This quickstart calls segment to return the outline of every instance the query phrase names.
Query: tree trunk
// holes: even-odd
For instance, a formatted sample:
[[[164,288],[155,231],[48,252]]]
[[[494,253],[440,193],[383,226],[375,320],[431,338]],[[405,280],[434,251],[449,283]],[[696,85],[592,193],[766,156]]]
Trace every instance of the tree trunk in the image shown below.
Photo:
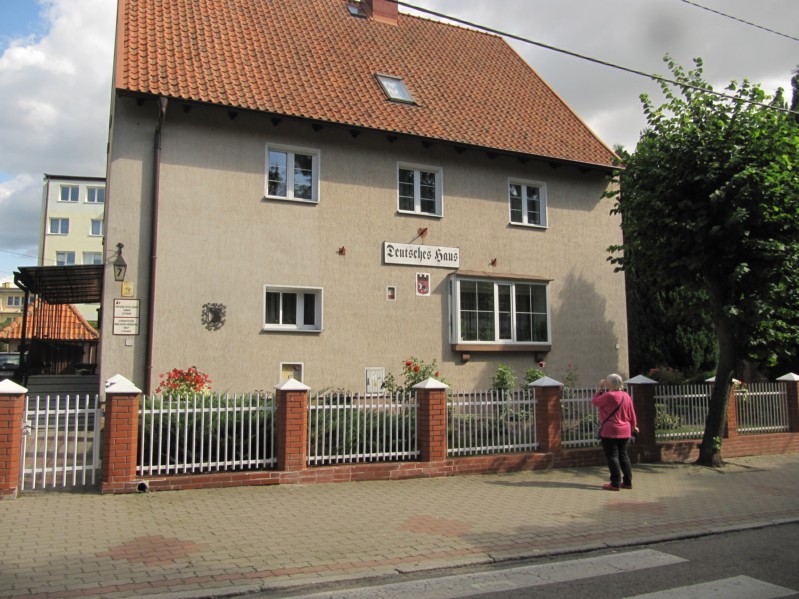
[[[721,453],[721,443],[723,438],[730,393],[737,360],[737,348],[734,324],[724,315],[722,310],[714,310],[719,347],[719,354],[714,386],[712,392],[706,420],[704,433],[697,464],[710,467],[719,467],[723,465]]]

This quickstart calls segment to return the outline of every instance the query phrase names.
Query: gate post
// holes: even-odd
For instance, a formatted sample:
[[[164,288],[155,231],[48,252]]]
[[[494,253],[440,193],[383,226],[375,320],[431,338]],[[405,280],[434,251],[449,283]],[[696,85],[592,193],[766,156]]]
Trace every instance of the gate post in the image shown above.
[[[21,449],[24,406],[27,389],[6,378],[0,384],[0,499],[11,499],[16,498],[19,484],[21,463]]]
[[[794,433],[799,432],[799,375],[793,373],[789,373],[778,378],[775,380],[786,383],[787,397],[787,403],[789,426],[789,431]]]
[[[411,387],[417,392],[418,418],[418,437],[421,462],[440,462],[447,460],[447,409],[446,392],[449,386],[431,377]]]
[[[106,389],[105,421],[103,432],[102,463],[102,478],[101,493],[112,493],[120,491],[130,491],[136,475],[138,436],[138,415],[141,391],[131,382],[118,374]]]
[[[655,388],[657,382],[642,375],[638,375],[624,382],[630,390],[640,432],[636,445],[641,446],[644,451],[655,452],[657,448],[656,433],[656,423]]]
[[[275,387],[277,394],[277,413],[276,444],[277,469],[281,471],[299,471],[307,469],[308,417],[308,397],[309,387],[294,379],[290,379]]]
[[[529,384],[535,394],[535,419],[536,441],[538,445],[539,451],[560,454],[562,450],[562,431],[560,398],[563,385],[558,381],[546,376]]]

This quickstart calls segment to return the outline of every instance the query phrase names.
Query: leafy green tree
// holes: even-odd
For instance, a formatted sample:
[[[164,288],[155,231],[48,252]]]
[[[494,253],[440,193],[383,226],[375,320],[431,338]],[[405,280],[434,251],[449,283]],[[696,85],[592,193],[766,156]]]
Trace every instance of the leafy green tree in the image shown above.
[[[621,176],[621,190],[616,207],[623,217],[624,245],[612,248],[612,262],[625,269],[633,256],[637,268],[644,268],[662,290],[682,287],[705,295],[718,346],[716,376],[698,462],[715,467],[722,464],[720,445],[731,383],[739,360],[749,359],[766,366],[791,353],[799,340],[799,151],[799,133],[795,119],[786,111],[781,89],[770,99],[758,85],[731,83],[726,89],[726,97],[713,93],[702,77],[702,60],[695,60],[696,68],[687,72],[668,57],[667,64],[679,86],[674,91],[667,82],[660,83],[666,102],[657,108],[645,94],[642,99],[647,125]]]

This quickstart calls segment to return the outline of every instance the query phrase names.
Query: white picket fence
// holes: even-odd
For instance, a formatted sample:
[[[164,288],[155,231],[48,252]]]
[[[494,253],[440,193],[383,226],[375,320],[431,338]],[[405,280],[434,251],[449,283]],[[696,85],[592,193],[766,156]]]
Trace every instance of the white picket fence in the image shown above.
[[[312,395],[309,399],[308,438],[307,461],[308,465],[386,461],[412,460],[420,456],[416,432],[417,412],[418,407],[415,393],[399,394],[382,393],[378,394],[329,393]]]
[[[102,410],[98,396],[83,395],[41,396],[27,396],[23,418],[24,426],[21,453],[22,454],[19,487],[20,491],[50,488],[66,488],[99,484],[101,463],[101,430]]]
[[[239,395],[150,396],[143,399],[139,413],[139,450],[137,474],[142,476],[212,472],[273,467],[276,462],[274,447],[274,397],[262,394]]]
[[[755,383],[736,389],[736,403],[738,426],[738,433],[743,434],[751,434],[781,432],[787,432],[789,428],[788,405],[787,390],[785,385],[780,383],[766,382],[764,383]]]
[[[452,393],[448,399],[448,456],[458,456],[513,452],[533,451],[538,448],[535,426],[535,396],[530,390],[517,390],[510,394],[490,390],[464,393]]]
[[[591,402],[596,388],[563,388],[561,403],[561,446],[566,448],[591,447],[600,444],[595,433],[598,426],[598,410]]]

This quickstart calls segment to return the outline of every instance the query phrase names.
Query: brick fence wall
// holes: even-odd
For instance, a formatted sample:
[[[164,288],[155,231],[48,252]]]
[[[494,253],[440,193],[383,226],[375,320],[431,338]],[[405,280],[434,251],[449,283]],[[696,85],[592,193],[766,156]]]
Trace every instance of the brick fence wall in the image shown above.
[[[605,465],[601,448],[563,449],[561,443],[560,384],[536,384],[536,431],[539,450],[535,452],[457,457],[447,458],[447,386],[431,379],[416,387],[419,405],[417,428],[421,460],[413,462],[365,463],[307,467],[308,401],[309,388],[293,379],[276,388],[277,413],[276,438],[277,469],[272,470],[160,476],[141,478],[136,476],[139,390],[123,377],[115,377],[116,381],[106,389],[106,399],[101,492],[106,493],[127,493],[145,490],[167,490],[255,485],[364,481],[495,473],[553,468]],[[15,497],[19,480],[21,434],[25,389],[8,380],[0,383],[0,497]],[[698,440],[657,443],[655,439],[654,385],[631,385],[642,435],[630,447],[631,457],[636,463],[691,460],[698,456]],[[729,426],[723,446],[724,457],[799,452],[799,382],[788,382],[790,432],[739,436],[734,426]],[[732,395],[727,416],[731,425],[735,417],[735,399]]]

